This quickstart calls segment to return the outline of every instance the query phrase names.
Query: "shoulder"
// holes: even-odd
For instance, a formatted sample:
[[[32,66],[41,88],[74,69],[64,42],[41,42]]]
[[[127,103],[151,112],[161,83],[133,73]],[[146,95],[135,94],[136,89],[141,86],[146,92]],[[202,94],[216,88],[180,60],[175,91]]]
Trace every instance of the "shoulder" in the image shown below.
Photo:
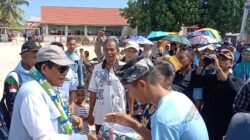
[[[247,83],[242,86],[239,92],[239,94],[248,93],[250,94],[250,79]]]
[[[37,81],[33,80],[31,81],[25,82],[20,88],[18,91],[17,95],[15,99],[15,104],[19,105],[23,103],[26,100],[24,99],[31,98],[43,98],[42,96],[42,92],[45,92],[42,88]]]
[[[243,63],[239,63],[235,65],[234,70],[239,70],[241,68],[242,64]]]
[[[37,81],[33,80],[32,80],[30,81],[29,81],[23,84],[20,88],[17,95],[24,96],[28,96],[33,95],[31,96],[36,96],[39,95],[35,93],[44,91]]]
[[[18,76],[17,72],[12,72],[14,71],[10,72],[7,76],[5,80],[6,83],[11,84],[16,83],[18,80]]]
[[[95,65],[94,70],[94,71],[98,70],[102,70],[102,68],[103,62],[100,63]]]
[[[229,74],[228,77],[229,80],[233,82],[235,82],[241,85],[245,84],[244,83],[244,82],[241,78],[237,77],[236,78],[233,74]]]
[[[77,53],[73,53],[71,54],[75,57],[73,58],[80,60],[81,59],[80,55],[77,54]]]
[[[189,98],[182,93],[174,91],[173,91],[168,95],[166,96],[161,99],[156,112],[157,112],[156,114],[157,116],[160,120],[165,118],[166,114],[169,114],[171,116],[175,115],[182,112],[187,110],[193,105]]]

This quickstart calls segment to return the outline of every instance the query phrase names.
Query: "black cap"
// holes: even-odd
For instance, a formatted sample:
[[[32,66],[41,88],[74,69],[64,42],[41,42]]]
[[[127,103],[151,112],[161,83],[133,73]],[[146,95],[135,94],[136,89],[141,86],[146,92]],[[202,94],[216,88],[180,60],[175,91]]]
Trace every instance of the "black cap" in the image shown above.
[[[38,51],[41,47],[41,46],[40,42],[32,40],[30,40],[26,41],[22,46],[20,55],[21,54],[25,53],[23,52],[34,51]]]

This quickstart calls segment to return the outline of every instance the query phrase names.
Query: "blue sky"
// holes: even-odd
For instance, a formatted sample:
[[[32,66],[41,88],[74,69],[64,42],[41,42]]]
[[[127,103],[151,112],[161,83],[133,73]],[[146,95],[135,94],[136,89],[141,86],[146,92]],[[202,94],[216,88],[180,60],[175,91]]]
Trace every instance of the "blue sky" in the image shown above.
[[[127,1],[129,0],[28,0],[30,4],[27,8],[27,6],[23,6],[21,7],[25,12],[25,19],[27,19],[28,20],[30,16],[40,16],[40,7],[43,6],[64,6],[83,7],[92,7],[111,8],[123,8],[127,6]]]

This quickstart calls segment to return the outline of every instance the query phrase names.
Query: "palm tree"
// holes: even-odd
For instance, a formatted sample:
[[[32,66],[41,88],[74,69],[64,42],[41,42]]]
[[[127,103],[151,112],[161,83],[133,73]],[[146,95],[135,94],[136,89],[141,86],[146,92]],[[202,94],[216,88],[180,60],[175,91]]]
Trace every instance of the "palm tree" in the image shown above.
[[[19,7],[23,5],[29,6],[29,4],[28,0],[0,0],[0,22],[2,23],[2,27],[21,27],[22,23],[24,23],[25,22],[24,15],[25,12]]]

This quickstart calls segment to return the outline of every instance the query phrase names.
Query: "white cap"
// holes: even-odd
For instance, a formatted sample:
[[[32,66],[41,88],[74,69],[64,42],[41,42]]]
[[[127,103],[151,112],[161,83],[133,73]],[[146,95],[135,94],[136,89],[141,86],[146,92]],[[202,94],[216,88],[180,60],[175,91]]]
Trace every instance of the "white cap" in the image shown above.
[[[140,50],[139,45],[137,42],[133,41],[128,41],[126,45],[125,49],[132,48],[136,49],[139,53],[139,48]]]
[[[215,49],[214,45],[210,44],[199,48],[198,47],[198,51],[202,51],[208,49],[212,51],[216,50]]]

